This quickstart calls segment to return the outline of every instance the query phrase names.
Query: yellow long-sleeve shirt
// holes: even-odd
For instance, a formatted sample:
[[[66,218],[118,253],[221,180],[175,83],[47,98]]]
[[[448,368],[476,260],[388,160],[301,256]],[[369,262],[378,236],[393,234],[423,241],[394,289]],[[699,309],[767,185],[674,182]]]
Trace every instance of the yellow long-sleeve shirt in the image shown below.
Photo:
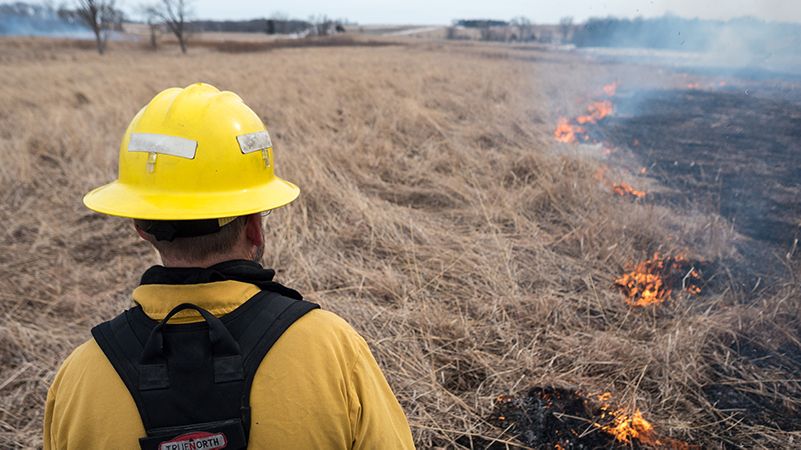
[[[251,392],[252,415],[248,448],[255,449],[405,449],[414,447],[409,427],[403,412],[363,338],[343,320],[331,312],[313,310],[294,323],[279,339],[263,360],[256,373]],[[77,348],[65,361],[56,376],[47,396],[44,427],[44,449],[137,449],[145,431],[132,397],[96,342],[91,340]],[[157,284],[143,285],[134,290],[134,299],[151,319],[160,320],[174,307],[188,300],[218,316],[231,312],[260,290],[252,284],[231,280],[193,285],[175,285]],[[170,323],[198,321],[196,312],[182,311]]]

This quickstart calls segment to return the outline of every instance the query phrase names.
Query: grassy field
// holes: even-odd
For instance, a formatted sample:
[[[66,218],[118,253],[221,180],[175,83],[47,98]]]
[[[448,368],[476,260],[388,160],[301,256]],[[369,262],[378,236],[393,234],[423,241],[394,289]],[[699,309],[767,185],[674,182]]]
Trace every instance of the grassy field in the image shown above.
[[[300,48],[196,47],[183,57],[170,46],[157,53],[118,43],[102,58],[88,46],[48,40],[0,40],[0,253],[0,448],[40,447],[42,410],[47,389],[63,357],[90,336],[89,328],[131,305],[130,294],[143,270],[159,261],[127,221],[95,215],[80,204],[84,192],[115,177],[119,141],[129,120],[158,90],[203,81],[237,92],[263,119],[273,135],[278,173],[302,187],[300,200],[270,216],[265,264],[277,269],[277,279],[344,317],[365,336],[405,410],[419,448],[481,446],[495,438],[514,444],[516,438],[492,417],[499,394],[522,394],[532,386],[556,386],[586,392],[612,392],[616,407],[641,411],[660,436],[710,447],[791,447],[801,439],[801,431],[742,418],[755,411],[720,406],[710,399],[708,387],[719,385],[799,411],[799,375],[787,378],[773,365],[755,365],[737,351],[743,341],[773,351],[785,342],[798,346],[801,309],[797,277],[776,285],[773,293],[746,302],[726,286],[695,297],[679,295],[659,307],[631,308],[613,284],[618,275],[655,252],[685,252],[692,258],[712,261],[731,256],[731,227],[719,218],[616,197],[595,178],[601,162],[584,150],[552,139],[557,116],[581,113],[586,100],[611,80],[654,85],[672,82],[670,73],[646,75],[621,65],[596,65],[574,55],[520,47],[424,41]]]

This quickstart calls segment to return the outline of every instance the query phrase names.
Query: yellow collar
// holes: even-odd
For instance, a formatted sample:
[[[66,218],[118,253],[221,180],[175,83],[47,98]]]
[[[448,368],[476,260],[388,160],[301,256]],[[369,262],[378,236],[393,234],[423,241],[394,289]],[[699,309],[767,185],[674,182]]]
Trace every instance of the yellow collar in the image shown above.
[[[185,285],[151,284],[141,285],[134,290],[132,295],[134,302],[140,305],[147,316],[154,320],[162,320],[170,310],[182,303],[191,303],[207,310],[217,317],[228,314],[260,291],[258,287],[252,284],[233,280]],[[180,312],[170,319],[169,323],[188,323],[203,320],[195,310],[186,310]]]

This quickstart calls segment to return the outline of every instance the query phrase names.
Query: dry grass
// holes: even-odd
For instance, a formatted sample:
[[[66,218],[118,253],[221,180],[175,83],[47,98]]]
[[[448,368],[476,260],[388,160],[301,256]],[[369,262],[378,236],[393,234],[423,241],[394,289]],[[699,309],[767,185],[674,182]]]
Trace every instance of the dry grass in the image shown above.
[[[691,254],[712,260],[728,251],[723,225],[715,217],[686,216],[662,207],[613,199],[593,178],[597,163],[553,142],[550,132],[556,115],[621,68],[590,66],[578,59],[534,51],[507,52],[494,46],[419,44],[407,46],[288,49],[260,53],[228,54],[197,48],[187,56],[118,48],[104,57],[51,42],[0,41],[0,99],[0,293],[0,448],[38,447],[45,392],[61,360],[89,335],[90,327],[124,309],[143,269],[157,260],[136,237],[127,221],[94,215],[80,205],[83,192],[114,177],[119,140],[129,119],[157,90],[202,80],[239,93],[263,118],[273,132],[279,173],[303,187],[301,200],[271,216],[266,264],[278,269],[278,279],[346,318],[366,337],[404,407],[419,447],[452,446],[459,436],[501,436],[486,420],[497,394],[519,392],[536,383],[576,386],[588,391],[612,391],[623,404],[639,406],[661,433],[712,447],[732,442],[747,447],[788,447],[800,432],[740,423],[736,412],[718,410],[706,401],[701,388],[725,379],[768,397],[781,395],[795,409],[801,400],[798,377],[770,382],[771,371],[743,363],[731,348],[745,336],[771,349],[778,334],[798,345],[799,297],[797,277],[771,297],[744,304],[726,289],[695,299],[680,299],[656,309],[631,310],[611,284],[626,265],[655,251],[692,245]]]

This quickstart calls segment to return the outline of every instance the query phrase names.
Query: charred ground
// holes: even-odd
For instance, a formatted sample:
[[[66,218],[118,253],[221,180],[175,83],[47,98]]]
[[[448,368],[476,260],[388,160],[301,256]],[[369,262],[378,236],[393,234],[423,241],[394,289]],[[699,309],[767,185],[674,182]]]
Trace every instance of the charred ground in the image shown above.
[[[777,88],[748,86],[695,89],[635,91],[621,94],[616,104],[616,114],[605,123],[602,130],[603,136],[617,148],[626,149],[635,155],[651,176],[671,190],[653,194],[652,199],[717,214],[730,221],[734,230],[746,237],[736,243],[743,257],[741,262],[753,275],[773,280],[787,276],[786,255],[801,236],[801,107],[801,89],[791,87]]]

